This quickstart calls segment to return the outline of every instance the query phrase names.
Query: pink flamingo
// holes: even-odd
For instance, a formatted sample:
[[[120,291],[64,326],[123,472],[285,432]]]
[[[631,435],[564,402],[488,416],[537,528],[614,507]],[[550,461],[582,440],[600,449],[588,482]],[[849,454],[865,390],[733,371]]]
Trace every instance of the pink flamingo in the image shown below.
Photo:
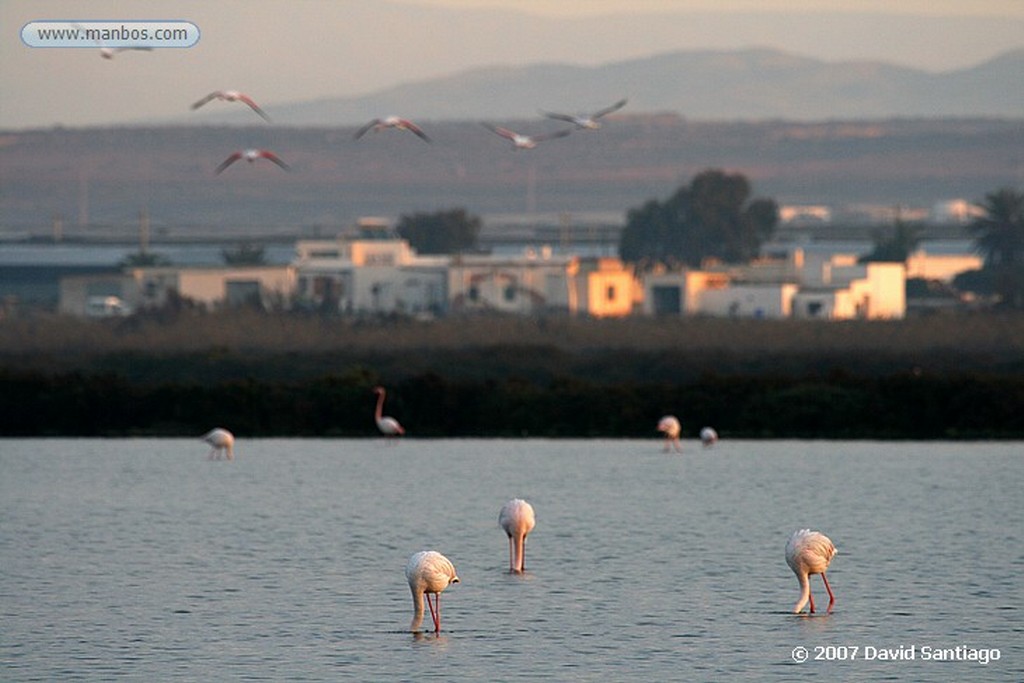
[[[414,606],[414,614],[410,627],[410,631],[416,632],[422,623],[424,612],[424,596],[429,607],[434,625],[434,632],[439,634],[441,623],[440,595],[449,585],[460,582],[452,562],[438,551],[419,551],[410,557],[405,569],[406,576],[412,595]],[[434,602],[429,598],[434,595]]]
[[[386,436],[391,437],[397,437],[405,434],[405,430],[399,422],[395,418],[383,415],[383,408],[386,392],[382,386],[376,386],[373,391],[378,397],[375,412],[375,422],[380,432]]]
[[[211,93],[191,105],[191,109],[195,110],[215,99],[228,102],[241,102],[247,105],[256,113],[269,122],[270,118],[267,115],[256,103],[253,99],[244,93],[236,90],[219,90]]]
[[[602,117],[624,107],[627,103],[628,99],[622,99],[614,104],[589,115],[575,115],[546,112],[540,112],[546,117],[571,123],[579,129],[595,130],[601,127],[601,123],[597,120]]]
[[[354,138],[358,139],[371,130],[379,132],[388,128],[408,131],[416,135],[428,143],[432,141],[421,128],[411,121],[407,119],[395,116],[389,116],[384,118],[378,118],[374,119],[362,127],[354,134]]]
[[[512,142],[513,149],[517,150],[532,149],[536,147],[539,142],[562,137],[569,135],[572,130],[562,130],[547,134],[542,134],[530,136],[518,133],[509,129],[492,125],[488,123],[483,123],[484,126],[496,134]]]
[[[501,508],[499,515],[499,523],[509,537],[509,561],[511,573],[521,573],[525,571],[525,546],[526,538],[535,525],[535,515],[533,507],[526,501],[519,499],[512,499]]]
[[[228,461],[233,459],[233,455],[234,435],[229,431],[222,428],[214,428],[201,438],[212,447],[207,459],[219,459],[222,453]]]
[[[786,548],[786,562],[797,576],[801,589],[801,595],[793,610],[794,613],[800,613],[808,601],[810,613],[815,613],[815,606],[810,590],[809,575],[820,574],[830,599],[827,612],[832,611],[835,600],[825,573],[832,559],[838,552],[831,540],[822,533],[808,529],[803,529],[795,532],[788,541]]]
[[[681,431],[681,424],[675,416],[667,415],[660,419],[657,425],[657,431],[662,432],[665,440],[664,451],[667,452],[672,448],[677,452],[681,451],[680,437]]]
[[[247,149],[235,152],[226,158],[215,170],[215,174],[219,174],[235,162],[242,159],[252,163],[261,158],[270,160],[287,171],[290,167],[274,153],[268,150],[258,149]]]

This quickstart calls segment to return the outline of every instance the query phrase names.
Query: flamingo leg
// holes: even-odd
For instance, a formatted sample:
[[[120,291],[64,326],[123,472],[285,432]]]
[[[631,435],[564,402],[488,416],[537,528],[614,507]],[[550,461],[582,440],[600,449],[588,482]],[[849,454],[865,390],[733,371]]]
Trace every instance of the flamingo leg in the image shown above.
[[[829,597],[829,603],[827,608],[827,612],[831,613],[835,601],[834,596],[831,589],[824,572],[822,572],[821,575]]]
[[[522,540],[520,554],[520,568],[521,572],[525,572],[525,543],[526,537],[524,536]]]
[[[815,613],[815,607],[812,593],[808,592],[809,604],[809,611],[811,614]]]
[[[436,610],[434,604],[431,600],[431,593],[426,593],[425,595],[427,602],[435,628],[435,633],[439,632],[440,627],[439,610],[439,594],[433,594],[435,598],[438,602],[438,606]]]

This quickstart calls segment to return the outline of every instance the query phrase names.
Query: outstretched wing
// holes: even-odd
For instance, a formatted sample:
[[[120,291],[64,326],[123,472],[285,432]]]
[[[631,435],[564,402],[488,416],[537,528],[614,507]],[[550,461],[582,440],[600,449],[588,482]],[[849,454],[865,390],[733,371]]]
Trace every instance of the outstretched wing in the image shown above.
[[[266,121],[270,122],[269,116],[248,96],[243,94],[239,96],[239,99],[245,103]]]
[[[569,128],[564,130],[561,130],[550,133],[537,135],[531,137],[535,141],[541,141],[553,139],[568,136],[572,132]]]
[[[402,126],[422,139],[427,142],[431,142],[431,140],[422,129],[411,121],[403,119],[402,122]]]
[[[592,114],[592,118],[596,119],[604,116],[620,109],[627,104],[628,100],[624,98],[610,106]]]
[[[203,98],[191,105],[191,109],[195,110],[209,102],[214,99],[218,97],[220,93],[215,91],[209,94]]]
[[[215,174],[220,174],[224,170],[243,156],[241,152],[235,152],[225,159],[215,170]]]
[[[502,137],[513,141],[517,136],[515,132],[508,129],[490,124],[483,121],[482,125],[496,134]]]
[[[290,169],[289,165],[287,164],[274,153],[266,150],[262,150],[259,154],[260,157],[268,159],[282,168],[286,170]]]
[[[542,110],[541,114],[548,118],[559,120],[575,124],[579,122],[579,117],[566,114],[551,112],[547,112]]]
[[[359,139],[369,131],[379,124],[382,121],[378,118],[372,120],[356,131],[354,135],[354,139]]]

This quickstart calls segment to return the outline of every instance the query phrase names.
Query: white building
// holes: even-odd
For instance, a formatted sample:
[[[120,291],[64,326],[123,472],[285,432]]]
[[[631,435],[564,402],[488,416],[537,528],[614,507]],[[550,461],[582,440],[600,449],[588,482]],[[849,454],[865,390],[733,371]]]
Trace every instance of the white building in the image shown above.
[[[405,240],[393,238],[382,232],[363,230],[359,237],[297,242],[296,258],[293,263],[296,273],[296,303],[312,307],[327,307],[347,313],[388,313],[397,312],[411,314],[440,313],[447,310],[447,256],[418,256]]]
[[[60,280],[59,312],[72,315],[102,317],[124,315],[130,312],[163,307],[173,298],[183,299],[210,308],[229,306],[255,305],[267,309],[288,307],[294,287],[294,270],[289,266],[247,266],[182,268],[167,266],[128,268],[118,273],[67,277]]]
[[[748,265],[655,274],[645,278],[644,312],[654,315],[707,315],[762,318],[817,317],[824,319],[870,318],[902,318],[906,312],[904,264],[891,263],[858,263],[855,255],[839,254],[823,257],[806,255],[802,249],[794,249],[782,258],[758,260]]]

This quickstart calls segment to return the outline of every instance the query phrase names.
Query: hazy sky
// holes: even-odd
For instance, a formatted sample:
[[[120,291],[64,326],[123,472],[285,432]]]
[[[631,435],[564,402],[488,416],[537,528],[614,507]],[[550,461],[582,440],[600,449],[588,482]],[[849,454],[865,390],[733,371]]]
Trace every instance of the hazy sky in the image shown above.
[[[214,89],[236,88],[249,92],[264,105],[363,94],[405,82],[446,75],[471,67],[556,62],[590,65],[678,50],[771,47],[825,60],[884,60],[934,71],[969,67],[1006,50],[1024,47],[1024,0],[763,0],[90,0],[0,0],[0,128],[106,125],[189,116],[189,104]],[[58,20],[188,20],[203,33],[196,47],[123,53],[110,60],[100,58],[98,49],[28,48],[19,33],[29,21]],[[601,102],[577,104],[580,111]]]

